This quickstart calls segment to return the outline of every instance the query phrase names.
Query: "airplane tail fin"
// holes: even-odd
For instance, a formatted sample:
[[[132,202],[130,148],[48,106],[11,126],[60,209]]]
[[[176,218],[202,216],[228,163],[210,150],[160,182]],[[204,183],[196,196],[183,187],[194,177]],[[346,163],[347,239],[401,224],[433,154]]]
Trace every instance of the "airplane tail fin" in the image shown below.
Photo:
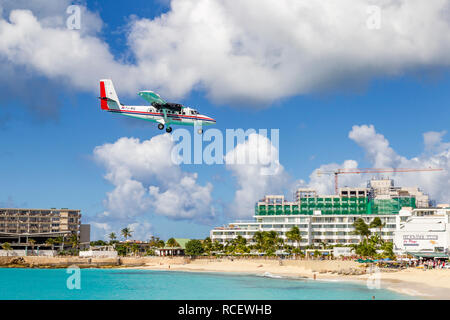
[[[101,109],[104,110],[119,110],[120,108],[120,102],[119,100],[113,84],[112,80],[108,79],[104,79],[100,80],[100,91]]]

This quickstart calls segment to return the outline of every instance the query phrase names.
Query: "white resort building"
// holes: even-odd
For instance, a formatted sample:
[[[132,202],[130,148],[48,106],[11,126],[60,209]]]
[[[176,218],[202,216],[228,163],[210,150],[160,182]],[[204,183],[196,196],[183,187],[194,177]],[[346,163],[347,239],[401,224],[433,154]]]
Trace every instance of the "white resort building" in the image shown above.
[[[210,238],[223,244],[240,235],[251,242],[256,231],[275,231],[288,243],[285,233],[296,225],[300,230],[302,238],[301,247],[318,246],[322,243],[329,245],[348,245],[360,242],[360,236],[353,234],[354,229],[353,224],[356,219],[361,218],[370,223],[375,217],[379,217],[384,224],[381,233],[383,240],[393,241],[397,231],[405,230],[405,224],[410,223],[407,219],[428,212],[428,216],[432,216],[436,213],[446,212],[447,222],[450,209],[438,208],[431,207],[429,197],[416,187],[395,187],[392,179],[374,179],[369,181],[366,188],[341,188],[338,195],[318,195],[315,190],[302,188],[295,191],[294,201],[287,201],[283,195],[267,195],[256,203],[255,209],[254,220],[245,221],[239,220],[222,227],[216,227],[210,231]],[[410,214],[407,218],[406,211]]]

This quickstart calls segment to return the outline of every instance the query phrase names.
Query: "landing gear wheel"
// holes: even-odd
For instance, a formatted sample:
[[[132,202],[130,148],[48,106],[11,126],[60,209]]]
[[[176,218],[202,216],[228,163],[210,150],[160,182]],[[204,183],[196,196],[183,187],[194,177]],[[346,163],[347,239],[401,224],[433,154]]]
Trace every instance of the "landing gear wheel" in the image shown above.
[[[161,123],[158,124],[158,129],[161,130],[165,129],[164,128],[164,125]]]
[[[172,128],[171,127],[167,127],[166,130],[167,134],[168,133],[172,132]]]
[[[197,130],[198,134],[201,134],[199,135],[203,134],[203,129],[199,129]]]

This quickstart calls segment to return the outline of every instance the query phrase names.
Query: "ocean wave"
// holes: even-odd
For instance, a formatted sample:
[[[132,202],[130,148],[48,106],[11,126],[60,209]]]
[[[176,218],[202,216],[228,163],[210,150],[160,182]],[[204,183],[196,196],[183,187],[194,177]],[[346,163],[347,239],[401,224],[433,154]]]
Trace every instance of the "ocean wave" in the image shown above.
[[[278,278],[276,279],[284,278],[282,276],[278,275],[271,274],[270,272],[266,272],[263,274],[259,276],[270,278]]]

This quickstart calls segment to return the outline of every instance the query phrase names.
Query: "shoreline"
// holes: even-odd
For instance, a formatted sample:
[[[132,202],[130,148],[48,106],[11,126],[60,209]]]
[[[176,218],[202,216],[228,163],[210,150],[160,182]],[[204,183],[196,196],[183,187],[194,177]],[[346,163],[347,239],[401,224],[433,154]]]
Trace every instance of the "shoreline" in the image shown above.
[[[184,272],[207,273],[237,274],[271,278],[281,278],[297,280],[322,281],[353,282],[362,285],[366,285],[371,274],[355,275],[339,275],[327,273],[312,272],[314,271],[300,273],[296,272],[284,272],[280,270],[264,271],[268,269],[263,267],[259,270],[247,271],[237,270],[228,270],[213,268],[207,268],[199,266],[187,265],[171,265],[166,265],[150,265],[135,267],[120,267],[117,269],[129,269]],[[401,275],[403,271],[395,272],[382,272],[380,279],[380,289],[390,290],[400,294],[418,299],[450,300],[450,288],[443,286],[432,286],[418,282],[399,279],[394,275]],[[375,298],[377,289],[373,289]],[[447,272],[447,270],[437,270],[435,271]],[[446,276],[450,278],[450,271]],[[314,280],[314,273],[316,277]]]
[[[0,267],[11,268],[37,268],[44,269],[65,268],[75,265],[81,268],[130,269],[191,272],[201,272],[263,276],[274,278],[280,277],[290,279],[304,280],[356,282],[362,285],[375,278],[373,274],[366,273],[365,265],[349,260],[282,260],[258,258],[254,259],[226,258],[203,258],[191,259],[187,257],[127,257],[115,258],[43,257],[30,256],[26,257],[0,257]],[[450,270],[441,269],[425,271],[413,268],[399,271],[387,270],[382,270],[378,273],[380,288],[393,291],[417,299],[439,299],[450,300]],[[376,288],[373,294],[376,298]]]

